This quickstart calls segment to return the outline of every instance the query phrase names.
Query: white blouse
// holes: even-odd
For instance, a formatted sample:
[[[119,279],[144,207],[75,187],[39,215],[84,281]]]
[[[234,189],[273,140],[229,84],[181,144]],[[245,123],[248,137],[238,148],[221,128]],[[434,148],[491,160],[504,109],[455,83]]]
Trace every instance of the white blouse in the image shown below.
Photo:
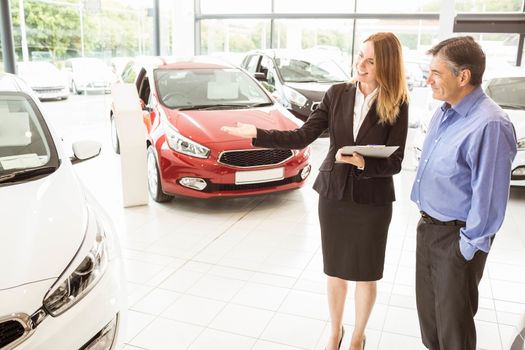
[[[354,140],[356,140],[359,130],[366,116],[378,93],[378,88],[374,89],[369,95],[365,97],[360,88],[360,84],[357,84],[356,91],[354,106],[354,111],[353,130]]]

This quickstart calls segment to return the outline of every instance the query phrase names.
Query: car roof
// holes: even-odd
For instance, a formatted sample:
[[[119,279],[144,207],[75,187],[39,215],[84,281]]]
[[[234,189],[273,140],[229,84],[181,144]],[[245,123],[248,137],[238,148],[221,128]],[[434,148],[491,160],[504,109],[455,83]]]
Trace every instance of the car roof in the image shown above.
[[[23,92],[31,95],[31,91],[30,87],[25,84],[21,79],[16,76],[12,74],[4,73],[0,73],[0,92]]]

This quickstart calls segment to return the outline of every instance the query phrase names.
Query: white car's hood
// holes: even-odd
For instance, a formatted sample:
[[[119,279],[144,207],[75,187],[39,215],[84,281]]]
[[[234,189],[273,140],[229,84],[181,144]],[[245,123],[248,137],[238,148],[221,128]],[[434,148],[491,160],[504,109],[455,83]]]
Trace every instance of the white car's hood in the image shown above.
[[[0,290],[14,287],[23,284],[51,278],[57,278],[68,265],[81,245],[85,233],[86,211],[85,200],[80,183],[72,172],[71,165],[64,162],[55,172],[41,179],[24,183],[0,187],[0,212],[2,216],[0,234]]]

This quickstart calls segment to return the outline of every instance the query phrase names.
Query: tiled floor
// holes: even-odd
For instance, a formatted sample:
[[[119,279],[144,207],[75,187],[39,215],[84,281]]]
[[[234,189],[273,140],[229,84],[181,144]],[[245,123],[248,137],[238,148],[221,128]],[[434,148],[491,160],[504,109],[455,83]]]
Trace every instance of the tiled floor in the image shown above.
[[[210,200],[177,199],[170,203],[161,205],[150,201],[148,206],[122,209],[119,166],[119,158],[110,151],[107,120],[100,117],[81,132],[79,128],[69,129],[72,140],[78,135],[101,140],[105,148],[99,158],[76,165],[82,180],[113,217],[121,242],[128,283],[129,306],[125,349],[173,350],[177,349],[280,350],[307,349],[323,349],[329,328],[317,216],[317,195],[311,188],[314,172],[304,188],[285,193],[246,198]],[[398,201],[394,204],[394,212],[387,245],[385,275],[378,285],[378,298],[367,329],[367,349],[424,349],[420,341],[414,294],[415,254],[415,227],[418,220],[418,210],[408,199],[414,174],[413,167],[408,159],[402,173],[395,178]],[[520,316],[525,310],[525,189],[513,188],[505,222],[494,243],[480,288],[480,308],[476,317],[479,349],[506,350]],[[351,334],[353,319],[353,288],[350,288],[344,321],[347,334]],[[318,168],[327,146],[327,139],[322,139],[313,144],[313,166]],[[342,348],[348,349],[349,337],[345,337]]]

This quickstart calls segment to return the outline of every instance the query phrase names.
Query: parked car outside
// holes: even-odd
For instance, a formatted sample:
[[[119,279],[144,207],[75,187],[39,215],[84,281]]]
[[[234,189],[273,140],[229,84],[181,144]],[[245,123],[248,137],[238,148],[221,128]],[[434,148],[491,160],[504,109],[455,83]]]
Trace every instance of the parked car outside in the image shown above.
[[[319,50],[303,50],[297,51],[270,49],[249,52],[243,60],[242,67],[256,78],[261,81],[267,90],[284,106],[298,118],[304,121],[308,118],[311,112],[317,108],[328,88],[333,84],[349,80],[349,75],[346,70],[330,57]]]
[[[41,61],[31,61],[29,62],[19,62],[17,65],[17,70],[18,76],[24,80],[32,89],[40,100],[59,99],[67,99],[69,96],[69,88],[65,74],[59,70],[56,66],[49,62]]]
[[[412,90],[414,86],[417,87],[422,87],[426,86],[426,78],[420,66],[421,65],[414,62],[405,62],[404,64],[408,79],[409,85],[409,89]]]
[[[2,215],[2,228],[0,232],[0,340],[1,349],[50,349],[57,350],[86,349],[115,350],[123,343],[123,313],[126,309],[123,271],[118,241],[109,218],[93,197],[85,190],[74,172],[70,159],[61,147],[61,140],[50,129],[36,96],[22,80],[13,75],[0,74],[0,199],[0,211]],[[101,145],[88,141],[73,143],[74,161],[78,162],[99,155]]]
[[[253,195],[299,188],[303,185],[311,169],[309,162],[310,149],[295,150],[285,149],[263,149],[254,147],[249,140],[232,136],[219,130],[222,125],[234,125],[238,122],[250,123],[266,129],[294,130],[301,123],[280,105],[276,103],[258,82],[243,70],[214,59],[198,57],[188,61],[143,68],[138,74],[136,84],[139,96],[143,102],[146,127],[148,131],[147,146],[148,186],[151,197],[158,202],[168,201],[175,195],[203,198]]]
[[[81,57],[65,60],[64,69],[67,75],[71,90],[73,93],[80,94],[90,92],[103,92],[108,93],[111,91],[112,73],[110,67],[106,65],[103,61],[97,58],[90,58]]]
[[[525,76],[504,76],[487,80],[483,84],[484,91],[490,97],[508,114],[514,126],[516,132],[518,152],[512,165],[511,180],[511,186],[525,186]],[[420,122],[420,126],[416,135],[414,145],[414,151],[417,161],[420,160],[422,148],[429,124],[436,109],[442,102],[433,100],[428,103],[428,113]]]

